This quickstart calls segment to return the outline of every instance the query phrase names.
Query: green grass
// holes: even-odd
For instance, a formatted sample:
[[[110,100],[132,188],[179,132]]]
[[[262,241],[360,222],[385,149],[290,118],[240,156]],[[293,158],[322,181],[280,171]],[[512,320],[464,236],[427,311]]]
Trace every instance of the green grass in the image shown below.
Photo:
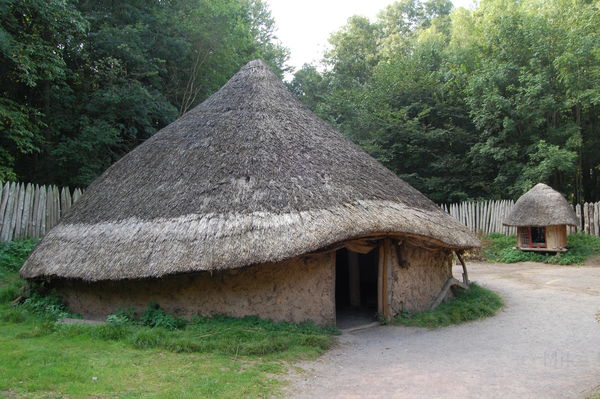
[[[493,292],[475,284],[471,284],[469,289],[458,293],[456,297],[440,305],[435,309],[412,314],[406,313],[397,316],[393,321],[394,324],[431,328],[435,328],[467,322],[492,316],[503,306],[503,302],[500,296]]]
[[[3,243],[0,249],[0,358],[0,397],[19,398],[236,398],[240,397],[259,398],[276,394],[283,384],[277,376],[286,372],[290,362],[300,359],[313,358],[333,345],[336,329],[323,329],[310,324],[277,323],[252,317],[238,319],[221,315],[212,318],[197,317],[185,324],[165,314],[154,304],[137,320],[127,319],[127,311],[112,318],[113,322],[105,325],[59,325],[55,320],[68,314],[63,306],[53,297],[32,296],[21,305],[13,306],[9,303],[22,292],[22,283],[17,276],[17,270],[36,242]]]
[[[489,262],[509,263],[524,262],[528,261],[562,265],[581,264],[590,257],[600,254],[600,237],[581,234],[568,235],[569,248],[568,252],[554,255],[520,251],[513,249],[516,243],[516,237],[513,235],[504,235],[496,233],[485,236],[483,240],[484,246],[482,253],[484,259]]]

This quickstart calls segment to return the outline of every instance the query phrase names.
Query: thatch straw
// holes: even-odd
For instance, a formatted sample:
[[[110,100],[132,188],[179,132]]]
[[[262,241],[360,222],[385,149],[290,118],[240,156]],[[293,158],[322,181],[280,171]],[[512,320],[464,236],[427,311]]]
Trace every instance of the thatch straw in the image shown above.
[[[21,275],[27,278],[50,276],[99,280],[153,277],[186,272],[235,268],[265,262],[276,262],[316,250],[353,237],[377,233],[404,233],[431,238],[443,246],[456,249],[478,246],[479,242],[466,228],[339,133],[296,100],[263,62],[256,60],[246,65],[217,93],[139,146],[112,166],[93,183],[67,216],[46,236],[22,268]]]
[[[547,185],[539,183],[518,199],[510,213],[503,222],[504,225],[511,226],[540,226],[563,225],[577,225],[578,221],[573,209],[562,195]]]

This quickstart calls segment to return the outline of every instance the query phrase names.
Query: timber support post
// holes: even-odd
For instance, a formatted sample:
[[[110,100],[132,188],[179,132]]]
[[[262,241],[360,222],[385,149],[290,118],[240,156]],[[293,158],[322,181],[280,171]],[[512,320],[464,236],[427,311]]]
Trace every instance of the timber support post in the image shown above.
[[[463,252],[461,251],[455,251],[455,253],[458,259],[462,266],[463,270],[463,282],[467,287],[470,283],[467,269],[466,264],[463,259],[461,253]]]

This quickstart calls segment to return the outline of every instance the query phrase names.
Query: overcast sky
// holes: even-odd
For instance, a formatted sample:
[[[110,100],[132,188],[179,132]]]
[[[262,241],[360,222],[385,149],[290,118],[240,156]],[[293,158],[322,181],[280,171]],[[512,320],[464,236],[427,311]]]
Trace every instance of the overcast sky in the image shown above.
[[[326,45],[329,34],[335,31],[344,24],[351,15],[362,15],[368,17],[372,20],[376,17],[377,13],[387,5],[394,2],[391,0],[304,0],[300,1],[280,0],[267,0],[277,25],[277,36],[285,46],[291,50],[290,64],[297,69],[305,63],[309,63],[320,60]],[[474,0],[453,0],[455,7],[471,8]]]

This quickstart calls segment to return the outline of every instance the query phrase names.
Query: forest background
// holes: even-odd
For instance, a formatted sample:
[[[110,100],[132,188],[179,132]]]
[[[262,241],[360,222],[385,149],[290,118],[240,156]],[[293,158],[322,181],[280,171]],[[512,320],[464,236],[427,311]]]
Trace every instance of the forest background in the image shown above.
[[[478,199],[516,198],[537,182],[545,182],[564,193],[571,202],[600,201],[600,2],[596,0],[482,0],[474,10],[454,9],[450,0],[401,0],[383,9],[374,21],[356,15],[329,38],[330,46],[319,65],[306,65],[294,73],[287,84],[302,102],[436,203]],[[217,90],[248,60],[262,58],[281,76],[292,72],[287,63],[288,51],[275,37],[275,23],[265,2],[258,0],[123,0],[0,0],[0,181],[13,180],[84,188],[112,163]]]

